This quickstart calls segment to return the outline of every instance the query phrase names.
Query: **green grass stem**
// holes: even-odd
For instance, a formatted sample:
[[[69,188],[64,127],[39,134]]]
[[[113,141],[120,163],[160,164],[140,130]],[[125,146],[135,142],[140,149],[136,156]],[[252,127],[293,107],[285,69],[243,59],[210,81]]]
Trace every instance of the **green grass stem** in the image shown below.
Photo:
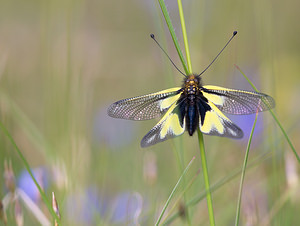
[[[187,37],[186,28],[184,17],[183,9],[181,0],[178,0],[178,6],[180,19],[181,23],[183,39],[185,48],[187,62],[188,70],[188,74],[191,74],[192,72],[192,70],[191,61],[189,48],[188,41]]]
[[[187,68],[185,60],[178,42],[178,40],[176,36],[175,31],[170,18],[166,7],[164,1],[160,0],[158,0],[160,6],[166,22],[170,33],[174,44],[179,56],[183,66],[184,70],[186,74],[190,74],[189,68]],[[182,174],[183,170],[184,162],[184,157],[183,148],[181,148],[180,149],[176,149],[177,153],[178,160],[178,164],[180,168],[180,171]],[[189,212],[187,209],[186,214],[186,218],[189,225],[190,225],[190,221]],[[186,194],[184,194],[184,199],[186,203],[187,197],[186,199]],[[183,183],[185,187],[185,179],[183,179]],[[182,143],[181,141],[180,146],[182,147]]]
[[[205,186],[206,192],[207,204],[209,216],[210,225],[214,226],[215,225],[215,221],[213,207],[211,194],[210,189],[210,185],[209,180],[207,163],[206,158],[204,142],[203,135],[200,130],[199,127],[197,131],[198,133],[198,140],[201,159],[202,164],[202,168]],[[178,0],[178,5],[181,24],[184,43],[185,49],[188,68],[189,72],[188,74],[191,74],[192,72],[191,60],[190,55],[188,42],[187,37],[185,22],[184,17],[183,9],[181,0]]]
[[[277,124],[282,132],[288,143],[294,154],[298,161],[299,164],[300,162],[300,158],[295,149],[289,137],[285,131],[283,127],[276,116],[274,112],[270,109],[269,110],[269,111]],[[256,92],[259,92],[257,88],[255,86],[249,79],[241,69],[236,65],[235,66],[245,78],[252,87]]]
[[[210,187],[210,191],[213,192],[217,190],[227,183],[229,182],[241,174],[242,169],[236,169],[229,175],[221,179]],[[250,162],[247,166],[248,170],[250,168],[252,168],[263,161],[264,161],[270,158],[271,156],[269,152],[268,152],[260,155],[256,158],[250,161]],[[197,204],[206,197],[206,191],[205,191],[194,197],[189,201],[186,204],[187,207],[193,206]],[[179,212],[175,212],[168,220],[165,221],[165,225],[167,225],[171,223],[173,221],[179,216]]]
[[[213,208],[211,193],[209,179],[208,175],[208,171],[206,157],[204,145],[203,135],[199,129],[198,127],[198,136],[200,152],[201,159],[202,165],[203,174],[205,185],[206,194],[207,204],[209,216],[210,225],[215,225],[214,213]]]
[[[243,186],[244,182],[245,174],[247,166],[248,159],[250,147],[252,140],[253,135],[257,120],[258,115],[258,111],[256,114],[256,115],[252,128],[249,138],[248,143],[246,150],[244,161],[242,169],[242,173],[241,176],[239,189],[238,200],[236,212],[235,226],[238,226],[239,222],[240,214],[241,201],[242,195]]]
[[[178,187],[178,186],[183,178],[190,167],[195,158],[194,156],[187,166],[180,177],[173,189],[166,202],[160,214],[156,223],[155,222],[155,226],[158,226],[170,202],[176,191]]]
[[[163,1],[159,0],[160,5],[167,24],[174,43],[185,70],[187,74],[191,74],[192,73],[192,69],[190,57],[189,48],[185,24],[183,9],[181,0],[178,0],[178,4],[180,20],[181,21],[182,31],[185,48],[187,62],[188,68],[186,68],[186,65],[176,37],[175,32],[168,14],[167,10]],[[209,187],[210,187],[209,181],[207,164],[204,145],[203,136],[199,129],[198,132],[198,137],[200,153],[201,158],[204,177],[207,197],[207,201],[210,223],[211,225],[215,225],[214,215],[211,195]]]
[[[172,141],[173,145],[173,150],[175,151],[177,160],[177,163],[179,167],[180,172],[181,174],[184,170],[184,160],[185,158],[183,148],[184,145],[182,139],[178,139],[177,147]],[[190,216],[188,208],[186,210],[186,218],[189,225],[190,225]],[[184,202],[188,201],[187,200],[187,196],[186,193],[183,193]],[[184,187],[186,187],[186,183],[185,178],[183,178],[182,183]]]
[[[180,194],[177,199],[174,203],[173,207],[170,210],[168,214],[165,218],[166,220],[169,216],[178,205],[178,204],[184,195],[191,186],[192,186],[200,172],[200,170],[197,171],[197,172],[191,180]],[[163,225],[165,225],[163,221],[162,224]],[[186,206],[183,207],[187,208]]]
[[[187,69],[187,74],[192,74],[192,69],[190,57],[188,41],[187,36],[185,23],[183,9],[182,5],[181,0],[178,0],[177,3],[178,3],[178,7],[181,24],[182,30],[183,39],[185,48],[187,63],[188,68]],[[190,209],[186,208],[186,216],[188,224],[191,225],[191,221],[190,217],[189,210]],[[184,200],[187,201],[185,193],[184,193]]]
[[[51,150],[51,147],[39,130],[29,118],[12,99],[8,97],[5,93],[1,92],[1,101],[5,103],[9,106],[11,110],[11,114],[16,122],[21,128],[25,133],[33,144],[37,147],[36,149],[41,152],[41,153],[45,158],[49,157],[49,150]]]
[[[53,218],[54,219],[57,221],[58,225],[60,225],[60,220],[52,208],[52,206],[46,195],[38,183],[34,176],[32,172],[29,164],[24,156],[18,147],[11,135],[1,121],[0,122],[0,126],[5,135],[6,135],[15,149],[20,158],[29,174],[36,186],[44,202],[47,207]]]
[[[187,68],[185,60],[182,53],[176,36],[175,31],[168,13],[167,9],[165,5],[164,0],[158,0],[159,3],[163,14],[168,27],[173,41],[176,49],[181,61],[184,68],[184,70],[186,73],[187,74],[189,73],[188,68]]]

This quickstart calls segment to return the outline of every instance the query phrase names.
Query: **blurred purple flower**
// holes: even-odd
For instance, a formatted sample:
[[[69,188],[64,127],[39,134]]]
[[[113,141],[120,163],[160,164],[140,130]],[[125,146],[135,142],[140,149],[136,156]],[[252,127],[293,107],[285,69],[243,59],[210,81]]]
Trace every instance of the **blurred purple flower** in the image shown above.
[[[244,133],[244,138],[243,136],[242,141],[248,141],[255,118],[255,114],[250,114],[252,115],[228,115],[229,118],[238,126],[242,129]],[[259,113],[254,133],[253,139],[258,139],[260,134],[263,132],[263,118]]]
[[[126,120],[112,118],[107,115],[107,109],[106,107],[99,110],[96,114],[94,120],[93,133],[94,143],[101,145],[102,144],[108,145],[111,148],[116,148],[128,145],[136,138],[136,128],[134,122]]]
[[[138,220],[143,207],[143,201],[142,197],[139,193],[135,192],[136,193],[131,193],[125,192],[127,193],[122,193],[115,198],[113,208],[112,222],[115,223],[122,223],[122,225],[139,225],[139,224]]]
[[[95,187],[90,187],[83,192],[77,193],[69,196],[66,201],[66,212],[68,216],[70,222],[76,222],[76,224],[89,225],[95,225],[106,213],[108,205],[106,199],[101,196]]]
[[[40,202],[41,197],[39,192],[35,184],[27,170],[23,170],[19,176],[18,181],[18,187],[24,191],[31,199],[33,201],[36,203]],[[39,168],[32,169],[32,172],[39,185],[40,185],[42,189],[46,190],[48,188],[49,184],[49,174],[46,168],[44,167],[37,167]]]

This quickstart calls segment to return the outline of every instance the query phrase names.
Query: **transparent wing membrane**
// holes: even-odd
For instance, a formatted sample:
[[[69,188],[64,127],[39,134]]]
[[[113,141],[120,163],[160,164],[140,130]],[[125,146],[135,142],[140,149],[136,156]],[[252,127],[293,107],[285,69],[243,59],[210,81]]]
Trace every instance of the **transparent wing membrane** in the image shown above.
[[[275,107],[275,103],[274,99],[266,94],[248,91],[237,90],[229,89],[224,88],[215,86],[204,86],[202,90],[204,96],[209,100],[216,105],[219,110],[225,113],[242,115],[245,114],[252,114],[257,112],[265,111]]]
[[[112,104],[108,109],[108,115],[115,118],[118,118],[134,120],[146,120],[156,118],[162,115],[173,103],[177,101],[180,96],[181,92],[180,93],[181,87],[176,87],[178,88],[173,88],[165,90],[155,93],[126,99],[118,101]]]

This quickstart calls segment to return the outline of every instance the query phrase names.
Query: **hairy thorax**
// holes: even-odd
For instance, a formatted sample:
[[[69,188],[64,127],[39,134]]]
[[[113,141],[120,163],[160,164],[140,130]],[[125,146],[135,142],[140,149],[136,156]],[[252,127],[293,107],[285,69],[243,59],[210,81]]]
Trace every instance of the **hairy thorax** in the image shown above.
[[[201,92],[200,90],[201,84],[201,80],[200,76],[196,75],[190,75],[184,79],[183,90],[184,88],[184,94],[187,98],[190,103],[191,104],[195,104],[195,97]]]

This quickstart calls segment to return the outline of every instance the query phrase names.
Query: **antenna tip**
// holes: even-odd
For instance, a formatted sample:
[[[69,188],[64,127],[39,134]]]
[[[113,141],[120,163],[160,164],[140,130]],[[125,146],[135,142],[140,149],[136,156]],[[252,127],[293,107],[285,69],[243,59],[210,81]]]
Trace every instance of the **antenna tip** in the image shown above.
[[[234,37],[237,33],[237,31],[234,31],[233,34]]]
[[[150,34],[150,36],[153,40],[155,38],[154,34]]]

